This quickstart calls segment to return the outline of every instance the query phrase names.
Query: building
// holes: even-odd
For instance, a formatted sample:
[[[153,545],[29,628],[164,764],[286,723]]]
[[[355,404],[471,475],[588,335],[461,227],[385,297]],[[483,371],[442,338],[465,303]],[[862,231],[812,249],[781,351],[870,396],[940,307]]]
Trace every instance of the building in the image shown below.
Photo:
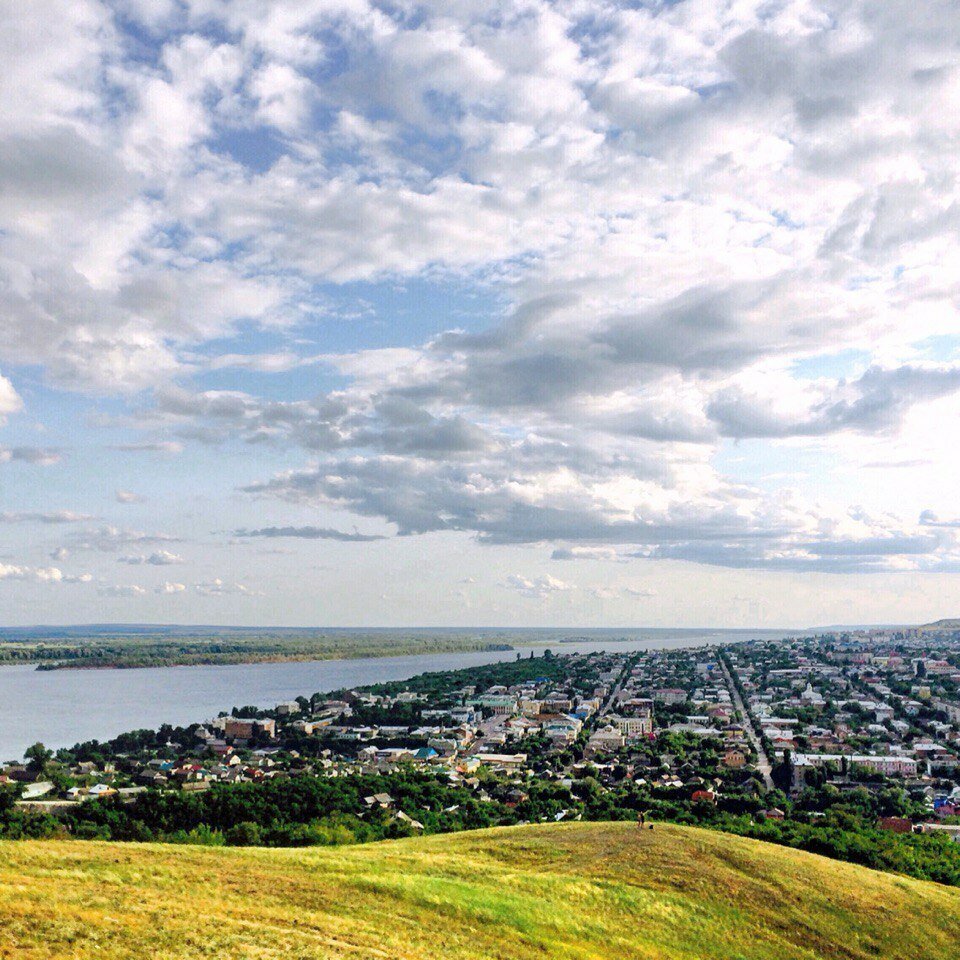
[[[649,714],[645,716],[610,716],[608,721],[622,734],[628,739],[635,739],[653,733],[653,722]]]
[[[511,715],[517,711],[517,700],[511,696],[484,695],[473,700],[470,704],[495,715]]]
[[[477,753],[474,758],[485,764],[495,769],[499,769],[508,770],[521,768],[525,765],[528,755],[524,753],[512,754]]]
[[[626,716],[637,717],[641,718],[646,717],[652,717],[654,704],[653,699],[633,697],[624,701],[619,708],[620,713]]]
[[[596,731],[589,739],[585,753],[587,757],[602,753],[614,752],[622,748],[625,744],[625,737],[623,733],[611,724]]]
[[[740,750],[731,749],[725,753],[722,761],[725,766],[730,769],[741,769],[747,764],[747,756]]]
[[[940,833],[950,837],[954,841],[960,843],[960,825],[954,824],[943,824],[925,823],[919,826],[920,832],[927,833]]]
[[[856,768],[888,776],[915,777],[918,772],[918,762],[915,758],[897,755],[796,754],[793,759],[795,768],[808,767],[820,767],[831,765],[841,768],[845,761],[850,769]]]
[[[653,700],[670,705],[684,703],[688,699],[686,691],[679,688],[661,688],[653,691]]]
[[[224,723],[224,737],[235,739],[250,739],[258,735],[275,738],[276,734],[276,722],[272,719],[260,719],[227,717]]]
[[[913,824],[908,818],[898,817],[882,817],[877,822],[878,828],[889,832],[905,834],[913,833]]]

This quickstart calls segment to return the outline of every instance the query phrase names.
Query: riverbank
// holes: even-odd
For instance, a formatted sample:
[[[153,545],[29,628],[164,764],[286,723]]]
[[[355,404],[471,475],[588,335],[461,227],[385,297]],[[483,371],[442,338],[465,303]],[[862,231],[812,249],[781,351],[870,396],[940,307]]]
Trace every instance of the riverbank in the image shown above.
[[[27,747],[39,740],[54,749],[90,739],[105,740],[127,730],[142,728],[157,729],[163,724],[186,724],[214,717],[218,712],[247,705],[265,707],[303,695],[392,680],[404,680],[424,672],[457,669],[543,653],[543,631],[517,632],[533,640],[510,650],[433,651],[391,656],[187,666],[159,666],[118,669],[37,671],[32,663],[0,666],[0,760],[19,759]],[[654,630],[614,643],[622,651],[701,646],[717,642],[730,643],[759,636],[784,638],[787,632],[727,631],[720,642],[716,632]],[[592,653],[615,645],[610,636],[624,636],[623,632],[599,631],[602,639],[563,643],[563,653]]]

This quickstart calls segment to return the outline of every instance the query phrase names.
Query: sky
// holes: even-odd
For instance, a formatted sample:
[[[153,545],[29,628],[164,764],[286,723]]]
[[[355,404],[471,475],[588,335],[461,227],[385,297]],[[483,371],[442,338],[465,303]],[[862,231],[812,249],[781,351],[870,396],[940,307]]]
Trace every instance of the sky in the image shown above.
[[[955,3],[670,0],[396,0],[50,0],[0,4],[0,568],[0,624],[124,622],[345,626],[785,626],[922,621],[960,614],[960,13]]]

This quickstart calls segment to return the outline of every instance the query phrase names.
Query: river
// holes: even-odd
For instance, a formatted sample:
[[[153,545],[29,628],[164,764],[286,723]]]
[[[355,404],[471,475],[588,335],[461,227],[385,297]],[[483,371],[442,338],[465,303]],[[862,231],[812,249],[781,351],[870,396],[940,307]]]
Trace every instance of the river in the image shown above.
[[[0,760],[20,759],[27,746],[39,740],[54,749],[93,739],[104,740],[128,730],[157,727],[164,723],[180,725],[207,720],[236,706],[253,705],[264,708],[303,695],[392,680],[402,680],[424,672],[460,668],[513,659],[517,653],[542,655],[544,646],[516,646],[514,650],[452,653],[359,659],[131,669],[37,671],[33,665],[0,666]],[[685,631],[656,630],[643,637],[619,641],[565,642],[548,645],[557,653],[620,651],[688,647],[760,637],[772,640],[790,635],[784,631]]]

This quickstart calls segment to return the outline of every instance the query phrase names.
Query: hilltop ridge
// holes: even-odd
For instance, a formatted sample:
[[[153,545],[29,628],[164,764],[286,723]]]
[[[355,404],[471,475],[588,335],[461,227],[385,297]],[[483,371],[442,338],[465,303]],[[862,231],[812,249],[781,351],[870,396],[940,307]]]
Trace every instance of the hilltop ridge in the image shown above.
[[[208,848],[70,841],[0,843],[0,956],[28,960],[155,957],[159,960],[373,957],[442,960],[610,957],[667,960],[867,960],[944,960],[960,941],[960,890],[883,873],[752,840],[694,828],[658,824],[653,831],[622,823],[582,823],[505,828],[332,849]]]

